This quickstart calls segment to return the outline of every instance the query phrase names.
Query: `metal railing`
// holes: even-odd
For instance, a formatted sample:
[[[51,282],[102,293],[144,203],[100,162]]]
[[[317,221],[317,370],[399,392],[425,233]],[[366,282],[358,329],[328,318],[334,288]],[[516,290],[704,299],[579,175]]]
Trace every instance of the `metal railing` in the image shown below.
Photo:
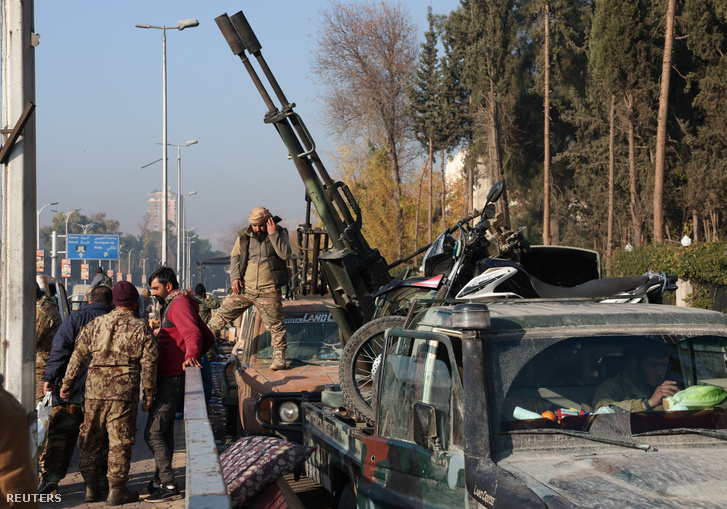
[[[231,501],[226,486],[212,429],[208,418],[200,368],[189,367],[185,371],[185,387],[184,416],[186,451],[186,496],[185,507],[191,509],[231,507]]]

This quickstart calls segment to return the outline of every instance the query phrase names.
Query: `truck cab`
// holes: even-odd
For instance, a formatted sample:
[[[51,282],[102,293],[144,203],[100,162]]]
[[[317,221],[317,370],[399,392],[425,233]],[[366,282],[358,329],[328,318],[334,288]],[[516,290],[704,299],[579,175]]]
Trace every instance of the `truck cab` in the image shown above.
[[[717,506],[727,504],[727,492],[721,484],[722,473],[727,466],[727,317],[720,313],[673,306],[527,301],[432,306],[414,317],[403,329],[389,329],[385,349],[375,373],[375,422],[373,426],[343,418],[334,398],[305,405],[305,444],[318,447],[307,463],[307,474],[339,497],[341,508],[365,503],[366,507],[621,507],[637,504],[654,507]],[[673,382],[681,394],[690,388],[704,389],[711,397],[679,404],[644,405],[655,389],[642,375],[637,349],[659,366],[662,380]],[[617,392],[632,383],[634,394]]]

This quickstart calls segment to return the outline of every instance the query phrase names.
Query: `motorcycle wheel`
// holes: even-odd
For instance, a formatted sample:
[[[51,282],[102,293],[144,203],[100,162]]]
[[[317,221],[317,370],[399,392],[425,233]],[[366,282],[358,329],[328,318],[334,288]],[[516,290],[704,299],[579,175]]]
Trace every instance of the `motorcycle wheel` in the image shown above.
[[[384,333],[387,328],[401,328],[405,322],[405,317],[399,316],[386,316],[371,321],[360,328],[354,333],[344,347],[339,364],[339,381],[345,399],[349,406],[362,418],[370,424],[374,422],[374,400],[376,385],[378,381],[377,374],[384,345]]]

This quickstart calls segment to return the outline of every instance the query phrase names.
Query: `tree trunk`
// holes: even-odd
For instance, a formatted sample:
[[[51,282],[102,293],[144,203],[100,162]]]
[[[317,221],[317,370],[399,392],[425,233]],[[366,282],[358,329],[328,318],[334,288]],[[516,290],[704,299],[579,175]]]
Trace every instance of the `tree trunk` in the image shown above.
[[[490,126],[489,149],[491,168],[491,185],[500,180],[504,180],[504,170],[501,165],[499,143],[498,113],[497,102],[497,96],[495,90],[494,80],[490,78],[489,108],[490,106]],[[507,188],[505,188],[500,199],[499,204],[504,215],[506,228],[510,227],[510,219]]]
[[[433,215],[433,147],[433,142],[431,138],[429,140],[429,158],[428,162],[429,174],[429,195],[428,218],[428,242],[431,243],[432,241]]]
[[[441,205],[442,211],[441,215],[442,219],[442,230],[447,229],[446,214],[446,185],[445,162],[445,151],[443,148],[441,151],[441,174],[442,178],[441,195]]]
[[[549,68],[550,62],[549,53],[550,41],[549,18],[549,0],[544,1],[544,30],[545,34],[544,61],[544,184],[543,231],[543,245],[550,245],[551,241],[550,216],[550,118],[549,114],[550,106],[550,72]]]
[[[635,140],[634,111],[634,99],[633,94],[627,92],[625,100],[627,111],[628,151],[628,159],[630,182],[630,210],[632,218],[633,240],[634,247],[642,245],[642,237],[641,224],[637,210],[638,206],[637,199],[638,199],[636,170],[635,159]]]
[[[667,114],[672,50],[673,42],[673,32],[676,0],[668,0],[664,52],[663,59],[657,133],[655,173],[654,196],[654,241],[663,243],[663,201],[665,165]]]
[[[468,215],[473,208],[473,194],[474,180],[473,169],[470,164],[467,168],[467,179],[466,202],[467,210],[463,211],[462,216]]]
[[[694,242],[700,242],[699,227],[700,229],[699,220],[699,215],[695,207],[692,211],[692,218],[693,238]]]
[[[615,97],[612,93],[609,116],[609,169],[608,192],[609,202],[608,206],[607,245],[607,274],[610,278],[612,274],[613,239],[614,227],[614,218],[615,196],[614,192],[615,174],[615,101]]]
[[[718,230],[719,220],[719,213],[717,210],[713,209],[710,214],[711,215],[712,229],[713,229],[712,234],[712,242],[719,242],[719,234]]]
[[[391,161],[392,176],[395,182],[394,201],[395,227],[399,233],[396,237],[396,246],[397,258],[403,257],[404,235],[404,223],[402,205],[402,185],[401,174],[398,161],[398,155],[396,145],[396,141],[390,133],[388,146],[389,154]]]
[[[417,199],[417,203],[415,213],[415,237],[414,241],[415,243],[414,248],[415,252],[419,247],[418,245],[419,229],[419,220],[421,201],[422,190],[423,184],[424,174],[426,170],[426,166],[423,166],[419,181],[419,186]]]

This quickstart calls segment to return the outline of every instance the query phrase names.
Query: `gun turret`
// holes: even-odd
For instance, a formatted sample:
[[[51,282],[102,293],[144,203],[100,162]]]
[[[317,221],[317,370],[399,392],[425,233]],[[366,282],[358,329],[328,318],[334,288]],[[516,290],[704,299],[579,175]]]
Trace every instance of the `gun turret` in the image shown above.
[[[288,101],[261,53],[262,47],[242,11],[230,16],[224,14],[214,19],[234,54],[239,56],[268,109],[263,122],[274,125],[301,177],[312,202],[327,231],[333,248],[319,257],[320,264],[336,305],[330,306],[332,315],[338,323],[344,343],[363,322],[364,314],[375,291],[391,280],[386,261],[378,251],[369,246],[361,231],[363,214],[349,189],[343,182],[333,182],[316,152],[315,143],[300,116],[293,111],[295,104]],[[247,54],[254,56],[281,106],[276,106]]]

